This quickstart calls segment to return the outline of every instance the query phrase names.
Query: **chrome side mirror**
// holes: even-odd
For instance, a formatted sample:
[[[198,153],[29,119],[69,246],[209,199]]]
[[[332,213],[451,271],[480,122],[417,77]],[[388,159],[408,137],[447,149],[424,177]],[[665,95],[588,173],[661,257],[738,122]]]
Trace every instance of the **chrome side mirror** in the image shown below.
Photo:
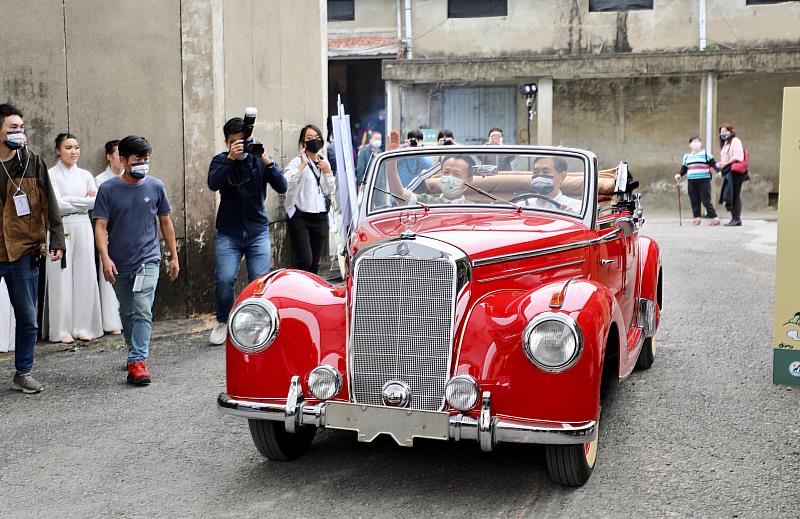
[[[629,237],[636,232],[636,227],[632,218],[628,217],[618,218],[615,222],[615,226],[619,229],[623,237]]]

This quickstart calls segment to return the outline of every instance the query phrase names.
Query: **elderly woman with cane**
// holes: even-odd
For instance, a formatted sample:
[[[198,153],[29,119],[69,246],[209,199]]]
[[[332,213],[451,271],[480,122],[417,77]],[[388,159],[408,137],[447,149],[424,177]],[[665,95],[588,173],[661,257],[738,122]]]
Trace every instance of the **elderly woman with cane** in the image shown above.
[[[703,147],[700,138],[693,135],[689,140],[690,152],[684,155],[680,172],[674,175],[677,183],[685,175],[688,179],[688,193],[691,203],[693,215],[693,225],[698,227],[701,223],[701,204],[705,207],[707,216],[712,218],[710,226],[719,226],[720,222],[711,199],[711,184],[712,172],[716,167],[714,159]],[[679,213],[680,211],[680,197],[678,193]]]

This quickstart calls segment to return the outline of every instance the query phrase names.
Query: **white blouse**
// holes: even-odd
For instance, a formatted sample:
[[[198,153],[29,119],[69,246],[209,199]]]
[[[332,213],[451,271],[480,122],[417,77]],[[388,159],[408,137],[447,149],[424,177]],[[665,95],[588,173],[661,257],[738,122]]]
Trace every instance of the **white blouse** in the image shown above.
[[[101,173],[95,177],[95,182],[98,189],[105,182],[115,177],[119,176],[119,174],[114,173],[108,165],[107,168]]]
[[[96,193],[97,188],[94,178],[91,173],[76,166],[68,168],[59,160],[56,165],[48,170],[62,216],[79,213],[86,213],[94,208],[95,195],[86,196],[93,189]]]
[[[335,193],[336,184],[334,175],[322,173],[309,161],[303,171],[299,170],[301,160],[299,156],[293,159],[285,168],[284,173],[288,186],[285,201],[285,206],[288,216],[292,218],[296,210],[311,213],[323,213],[327,211],[325,200],[325,196]],[[319,183],[316,181],[319,175]]]

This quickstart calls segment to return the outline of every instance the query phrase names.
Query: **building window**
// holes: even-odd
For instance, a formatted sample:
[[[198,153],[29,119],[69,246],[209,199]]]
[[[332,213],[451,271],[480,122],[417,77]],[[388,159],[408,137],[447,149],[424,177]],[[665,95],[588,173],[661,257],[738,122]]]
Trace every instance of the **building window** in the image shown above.
[[[355,5],[354,7],[355,0],[327,0],[327,17],[328,21],[350,21],[355,20]]]
[[[653,10],[653,0],[589,0],[589,12],[611,12],[620,11],[643,10]]]
[[[448,18],[469,18],[484,17],[507,16],[508,12],[507,0],[448,0]]]
[[[770,4],[785,3],[791,1],[798,1],[796,0],[746,0],[746,5],[753,5]]]

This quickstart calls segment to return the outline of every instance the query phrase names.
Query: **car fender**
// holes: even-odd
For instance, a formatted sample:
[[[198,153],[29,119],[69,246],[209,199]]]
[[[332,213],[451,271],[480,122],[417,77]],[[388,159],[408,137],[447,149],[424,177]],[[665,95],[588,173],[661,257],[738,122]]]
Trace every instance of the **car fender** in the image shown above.
[[[485,294],[474,303],[465,319],[454,369],[455,374],[468,374],[477,380],[482,391],[491,391],[493,413],[516,418],[573,422],[596,419],[606,344],[612,324],[618,326],[618,337],[624,337],[622,314],[612,293],[605,287],[591,280],[575,279],[568,284],[562,305],[558,308],[551,308],[553,293],[562,291],[565,280],[547,284],[531,291],[501,290]],[[580,327],[584,339],[583,349],[576,363],[561,373],[548,372],[533,364],[525,355],[522,344],[522,335],[526,325],[534,318],[546,312],[562,313],[570,316]],[[621,340],[615,346],[624,352],[624,345]]]
[[[661,279],[662,273],[662,269],[660,249],[657,243],[652,239],[645,236],[639,237],[639,257],[641,276],[640,297],[647,299],[656,303],[656,326],[659,326],[662,307],[663,294],[662,292],[663,280]]]
[[[230,396],[239,398],[284,401],[293,375],[300,375],[303,387],[307,387],[307,378],[310,371],[321,364],[327,364],[337,369],[346,383],[337,397],[347,397],[346,357],[346,285],[332,285],[318,276],[302,271],[287,269],[273,272],[253,282],[242,293],[233,308],[250,297],[268,299],[278,310],[279,320],[279,331],[274,341],[266,350],[256,354],[246,354],[235,348],[229,336],[226,342],[227,389]]]

